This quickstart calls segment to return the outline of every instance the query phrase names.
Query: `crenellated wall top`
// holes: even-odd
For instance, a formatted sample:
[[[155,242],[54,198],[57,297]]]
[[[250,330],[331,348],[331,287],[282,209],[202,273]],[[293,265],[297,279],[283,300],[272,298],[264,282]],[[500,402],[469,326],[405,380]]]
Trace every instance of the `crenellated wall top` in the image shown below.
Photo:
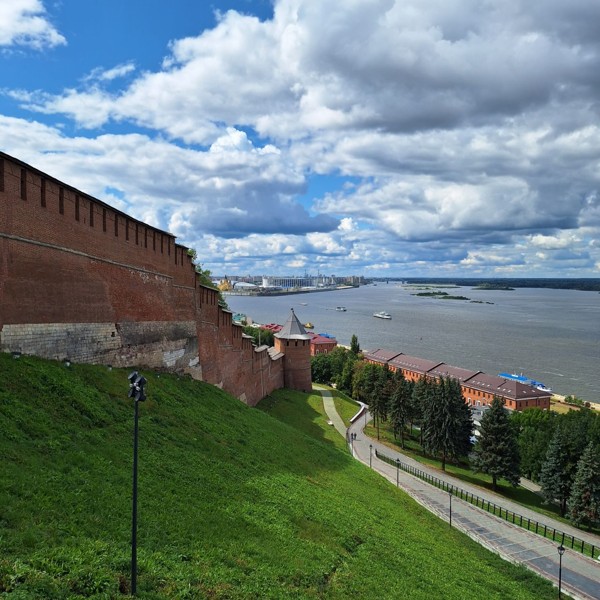
[[[143,268],[173,277],[174,282],[183,285],[196,286],[195,270],[187,247],[177,243],[175,235],[145,223],[76,188],[61,181],[20,160],[0,152],[0,235],[27,239],[52,246],[62,246],[105,259],[121,262],[134,262]]]

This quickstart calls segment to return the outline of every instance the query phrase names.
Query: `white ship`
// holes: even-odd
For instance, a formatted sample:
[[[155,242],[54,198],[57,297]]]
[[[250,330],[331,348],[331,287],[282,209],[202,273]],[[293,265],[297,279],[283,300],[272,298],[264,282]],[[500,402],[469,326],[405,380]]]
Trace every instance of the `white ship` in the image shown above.
[[[386,319],[392,319],[391,315],[388,313],[384,311],[379,311],[381,312],[374,313],[373,316],[377,318]]]

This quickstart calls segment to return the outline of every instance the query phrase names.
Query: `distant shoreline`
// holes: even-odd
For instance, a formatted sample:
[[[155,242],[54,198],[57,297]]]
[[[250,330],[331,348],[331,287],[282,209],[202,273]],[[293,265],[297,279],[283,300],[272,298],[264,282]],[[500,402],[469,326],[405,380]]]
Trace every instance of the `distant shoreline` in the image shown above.
[[[465,287],[492,286],[487,289],[499,289],[495,286],[503,286],[507,288],[534,288],[567,289],[586,291],[600,291],[600,278],[496,278],[440,277],[436,278],[430,277],[380,277],[370,279],[378,283],[383,282],[396,283],[419,284],[434,286],[435,284],[454,285]]]
[[[358,286],[342,285],[337,286],[309,289],[304,288],[298,289],[266,290],[250,290],[234,291],[236,290],[221,292],[225,296],[250,296],[254,297],[277,296],[281,296],[303,294],[307,294],[319,292],[337,291],[347,289],[352,289]]]

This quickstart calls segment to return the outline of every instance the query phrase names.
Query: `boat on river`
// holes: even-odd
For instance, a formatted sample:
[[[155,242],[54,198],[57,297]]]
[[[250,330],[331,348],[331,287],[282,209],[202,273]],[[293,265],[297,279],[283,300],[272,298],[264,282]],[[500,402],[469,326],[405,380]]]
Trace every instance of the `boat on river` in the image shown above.
[[[345,312],[347,310],[345,306],[337,306],[336,309],[336,311]]]
[[[313,329],[314,327],[314,325],[310,322],[308,322],[304,324],[304,328],[307,329]]]
[[[545,392],[552,392],[552,389],[541,382],[528,377],[521,374],[520,375],[513,373],[499,373],[499,376],[510,380],[517,381],[524,384],[529,385],[538,389]]]
[[[373,314],[373,317],[384,319],[392,319],[391,315],[388,313],[384,311],[380,311]]]

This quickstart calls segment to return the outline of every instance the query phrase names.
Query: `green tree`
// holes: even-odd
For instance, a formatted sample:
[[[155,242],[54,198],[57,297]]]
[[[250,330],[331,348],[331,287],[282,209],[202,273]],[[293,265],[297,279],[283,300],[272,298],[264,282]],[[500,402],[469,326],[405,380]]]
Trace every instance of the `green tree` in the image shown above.
[[[243,332],[253,338],[253,342],[256,346],[260,346],[265,345],[270,347],[274,345],[274,334],[272,331],[265,329],[248,326],[243,326]]]
[[[578,463],[575,478],[567,504],[569,517],[577,527],[587,525],[591,530],[592,526],[600,524],[600,453],[594,443],[590,441]]]
[[[577,468],[577,464],[584,452],[589,442],[593,440],[598,443],[594,438],[595,423],[597,424],[599,415],[594,411],[585,408],[580,410],[571,410],[564,414],[560,415],[559,422],[565,434],[565,443],[567,447],[569,455],[569,469],[573,477]]]
[[[360,347],[357,336],[353,333],[351,340],[350,351],[354,356],[358,356],[360,352]]]
[[[448,381],[450,386],[447,392],[451,395],[454,406],[455,418],[457,422],[457,437],[455,441],[455,453],[453,457],[467,456],[471,452],[474,427],[472,415],[470,408],[467,404],[462,394],[462,387],[459,381],[450,377]]]
[[[352,397],[369,405],[376,379],[376,365],[363,361],[357,361],[353,374],[352,385]]]
[[[559,504],[561,516],[564,516],[566,511],[566,504],[570,494],[572,479],[569,471],[570,463],[567,445],[565,442],[565,436],[560,426],[556,431],[548,448],[545,461],[542,467],[540,475],[540,483],[542,494],[547,503],[551,503],[556,500]]]
[[[423,414],[423,445],[425,450],[432,455],[441,455],[442,465],[442,470],[445,470],[447,458],[457,459],[468,454],[471,446],[470,440],[473,426],[469,408],[464,401],[460,384],[457,379],[449,378],[442,378],[433,385],[432,392],[426,399]]]
[[[426,377],[420,377],[414,384],[412,390],[412,420],[411,425],[415,423],[419,426],[420,434],[420,443],[422,447],[424,445],[423,434],[424,411],[426,406],[429,401],[429,397],[433,394],[435,382],[431,382]]]
[[[390,418],[395,438],[400,434],[401,448],[405,448],[405,430],[411,418],[412,410],[412,389],[409,382],[405,380],[401,371],[397,371],[392,378],[393,388],[390,400]]]
[[[190,256],[200,283],[204,286],[214,289],[218,291],[218,303],[224,310],[229,310],[228,305],[223,296],[222,293],[213,283],[211,275],[211,271],[207,269],[203,269],[201,264],[196,262],[197,260],[197,250],[189,248],[188,251],[188,255]]]
[[[317,354],[311,358],[311,372],[312,380],[317,383],[329,384],[332,379],[332,364],[328,354]]]
[[[497,480],[502,477],[516,487],[519,483],[520,475],[520,466],[518,445],[516,432],[504,407],[504,400],[495,396],[489,408],[485,413],[481,420],[480,436],[471,455],[471,464],[475,471],[479,471],[491,475],[493,488],[497,490]]]
[[[390,384],[391,374],[387,367],[377,365],[374,374],[375,379],[369,399],[369,411],[373,416],[377,429],[377,438],[380,439],[380,423],[386,421],[388,416],[391,390]]]
[[[521,472],[529,479],[538,481],[542,466],[545,461],[547,451],[557,426],[559,415],[554,412],[537,408],[532,408],[524,411],[514,411],[511,416],[511,422],[518,432],[518,442],[521,461]]]
[[[351,352],[348,355],[341,374],[340,375],[337,380],[337,385],[338,389],[346,393],[351,394],[352,392],[352,380],[355,367],[357,360],[356,356]]]
[[[339,380],[340,380],[346,363],[349,358],[350,352],[349,350],[342,346],[336,346],[332,351],[327,354],[331,363],[331,369],[332,373],[331,377],[331,381],[339,387]]]

